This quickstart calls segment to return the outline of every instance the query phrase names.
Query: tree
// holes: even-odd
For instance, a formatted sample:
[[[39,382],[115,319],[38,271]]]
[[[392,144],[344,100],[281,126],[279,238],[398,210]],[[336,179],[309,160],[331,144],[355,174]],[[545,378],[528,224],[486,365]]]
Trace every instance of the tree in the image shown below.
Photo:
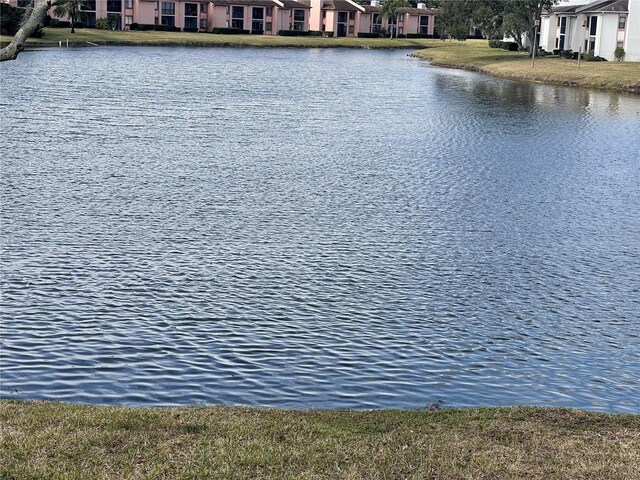
[[[535,29],[535,21],[540,19],[543,10],[549,9],[559,1],[557,0],[441,0],[441,12],[436,18],[439,29],[443,35],[460,40],[465,40],[473,29],[480,29],[485,37],[494,38],[498,36],[507,35],[513,38],[520,48],[525,49],[523,40],[526,35],[530,40],[530,52],[537,47],[537,37]]]
[[[509,15],[507,24],[511,27],[511,31],[507,33],[513,37],[522,49],[522,36],[527,35],[529,39],[529,53],[532,54],[537,48],[536,20],[540,20],[542,12],[551,8],[558,3],[558,0],[509,0],[505,9],[505,14]]]
[[[400,13],[399,10],[409,6],[408,0],[385,0],[381,7],[380,13],[382,18],[386,18],[389,22],[389,26],[391,38],[394,38],[394,30],[396,29],[397,21],[396,17]]]
[[[71,33],[75,33],[75,25],[78,20],[84,17],[83,4],[84,4],[83,0],[58,0],[55,8],[53,12],[54,16],[59,18],[64,17],[70,18],[71,22]]]
[[[32,0],[24,15],[22,25],[8,45],[0,50],[0,62],[10,60],[17,58],[18,54],[24,50],[24,45],[28,37],[42,27],[42,22],[49,8],[50,8],[58,3],[50,0]]]

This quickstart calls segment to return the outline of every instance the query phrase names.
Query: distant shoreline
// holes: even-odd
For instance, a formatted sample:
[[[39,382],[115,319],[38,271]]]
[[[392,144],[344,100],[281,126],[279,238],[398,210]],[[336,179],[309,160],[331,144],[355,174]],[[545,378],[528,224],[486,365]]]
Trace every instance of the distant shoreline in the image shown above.
[[[261,35],[222,35],[203,33],[165,32],[118,32],[90,29],[78,29],[74,35],[66,29],[47,29],[44,38],[30,39],[26,48],[49,47],[66,46],[67,39],[72,47],[97,45],[128,46],[205,47],[315,48],[390,49],[415,49],[413,56],[430,61],[435,66],[468,70],[490,75],[499,78],[565,86],[572,86],[640,94],[640,62],[582,62],[579,69],[576,61],[548,57],[536,59],[533,67],[530,58],[520,53],[489,48],[487,40],[468,40],[464,42],[435,39],[342,38],[265,36]],[[11,38],[2,36],[0,42],[5,45]]]
[[[608,414],[557,408],[523,407],[405,411],[397,410],[315,410],[299,411],[278,409],[212,406],[140,408],[91,406],[39,401],[5,401],[0,401],[0,421],[3,427],[0,477],[7,478],[283,478],[354,479],[377,478],[499,478],[506,479],[542,478],[639,479],[640,451],[640,414]]]

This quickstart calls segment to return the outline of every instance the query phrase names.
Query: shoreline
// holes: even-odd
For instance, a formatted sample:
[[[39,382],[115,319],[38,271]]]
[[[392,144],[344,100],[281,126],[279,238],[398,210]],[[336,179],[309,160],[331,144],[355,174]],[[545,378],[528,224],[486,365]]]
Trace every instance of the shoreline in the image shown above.
[[[605,78],[595,80],[587,75],[582,77],[570,75],[565,76],[559,75],[550,75],[544,71],[526,71],[522,68],[518,69],[502,71],[498,67],[482,66],[472,63],[461,63],[439,59],[437,53],[431,56],[432,50],[415,51],[411,56],[427,62],[436,67],[464,70],[491,76],[500,79],[533,83],[554,86],[575,87],[606,91],[640,95],[640,80],[636,81],[631,80],[627,83],[617,83],[613,84]],[[572,63],[576,61],[541,58],[535,62],[548,61]],[[526,62],[531,62],[531,58],[527,58]],[[640,76],[640,67],[638,72]]]
[[[577,61],[545,57],[537,58],[533,67],[530,58],[518,52],[511,52],[489,48],[486,40],[468,40],[463,42],[435,39],[340,38],[263,36],[253,35],[222,35],[206,33],[162,32],[118,32],[90,29],[80,29],[74,34],[70,34],[67,29],[46,29],[45,37],[29,39],[26,50],[34,50],[40,47],[58,47],[60,41],[65,46],[68,38],[70,47],[132,46],[196,47],[314,48],[382,49],[389,50],[401,49],[414,50],[413,57],[430,62],[433,66],[466,70],[504,79],[562,86],[579,87],[640,95],[640,62],[582,62],[578,70]],[[0,43],[5,46],[11,37],[1,36]]]
[[[41,401],[1,400],[0,421],[3,426],[0,472],[2,478],[258,478],[502,478],[507,479],[542,478],[640,478],[640,414],[610,414],[568,409],[533,407],[514,407],[426,410],[288,410],[269,408],[208,406],[176,407],[104,407]]]

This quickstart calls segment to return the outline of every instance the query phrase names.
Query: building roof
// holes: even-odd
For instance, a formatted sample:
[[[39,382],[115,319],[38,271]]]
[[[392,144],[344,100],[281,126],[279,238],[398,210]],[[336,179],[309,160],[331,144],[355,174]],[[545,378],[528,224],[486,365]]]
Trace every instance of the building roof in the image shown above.
[[[548,10],[547,13],[575,13],[575,10],[584,6],[584,4],[580,5],[558,6],[553,7],[550,12]]]
[[[231,6],[233,5],[240,6],[275,7],[287,9],[309,9],[310,5],[293,0],[211,0],[211,3],[218,6]]]
[[[283,4],[285,9],[299,9],[303,8],[310,9],[310,5],[304,2],[301,2],[293,0],[278,0],[279,2]]]
[[[363,11],[365,7],[361,6],[356,6],[352,3],[346,0],[324,0],[322,8],[328,10],[351,11]]]
[[[413,16],[436,15],[435,11],[431,9],[415,8],[408,7],[398,8],[398,12],[405,14],[408,14]]]
[[[586,5],[580,6],[575,10],[576,13],[597,12],[628,12],[628,0],[599,0]]]

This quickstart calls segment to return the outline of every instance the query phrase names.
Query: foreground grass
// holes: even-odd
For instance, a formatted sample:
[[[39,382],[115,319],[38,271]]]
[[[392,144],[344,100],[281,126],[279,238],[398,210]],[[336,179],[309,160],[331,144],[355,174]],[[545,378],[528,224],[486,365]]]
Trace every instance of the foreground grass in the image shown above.
[[[516,408],[427,411],[298,411],[225,407],[155,408],[96,407],[45,402],[24,402],[2,401],[0,405],[1,442],[0,479],[44,478],[87,479],[262,478],[356,479],[435,478],[450,479],[475,478],[518,479],[584,478],[595,479],[640,479],[640,415],[610,415],[571,410],[521,407]]]
[[[443,42],[435,47],[414,53],[416,57],[429,59],[433,65],[447,67],[460,68],[488,74],[501,78],[530,81],[553,84],[625,91],[640,93],[640,62],[581,62],[579,70],[576,61],[554,58],[537,58],[533,67],[530,58],[518,52],[511,52],[489,48],[485,40],[470,40],[465,42]]]

